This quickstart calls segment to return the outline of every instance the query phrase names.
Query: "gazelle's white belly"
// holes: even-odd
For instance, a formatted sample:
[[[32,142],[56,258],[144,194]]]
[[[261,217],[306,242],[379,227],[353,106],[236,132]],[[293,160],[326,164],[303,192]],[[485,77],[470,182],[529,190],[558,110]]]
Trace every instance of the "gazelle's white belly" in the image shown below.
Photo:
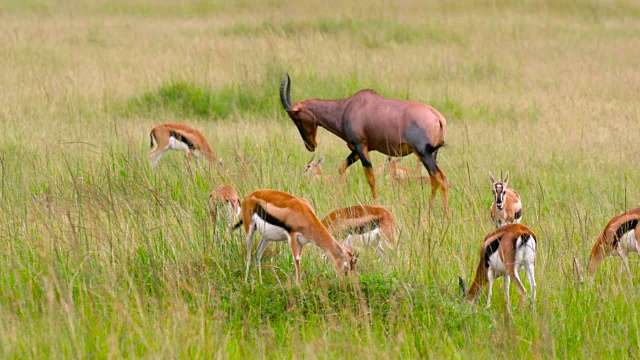
[[[376,245],[380,242],[381,238],[381,233],[379,228],[376,228],[370,231],[358,234],[353,234],[349,236],[354,243],[369,244]]]
[[[267,222],[262,219],[255,213],[252,217],[253,222],[256,224],[256,230],[260,233],[263,238],[266,238],[273,242],[282,241],[287,241],[289,237],[288,232],[283,228],[279,226],[271,224]]]
[[[630,252],[639,252],[637,240],[636,238],[636,234],[634,229],[633,229],[623,235],[620,239],[620,245],[627,253]]]
[[[189,148],[187,144],[183,142],[178,140],[174,137],[172,135],[169,140],[169,148],[174,150],[178,150],[182,151],[189,152]]]

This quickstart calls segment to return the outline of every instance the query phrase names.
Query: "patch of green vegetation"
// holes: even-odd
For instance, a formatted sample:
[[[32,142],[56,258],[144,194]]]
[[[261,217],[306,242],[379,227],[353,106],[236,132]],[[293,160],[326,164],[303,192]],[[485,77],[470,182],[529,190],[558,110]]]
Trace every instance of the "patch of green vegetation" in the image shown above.
[[[275,84],[271,94],[267,94],[267,89],[260,86],[253,86],[249,84],[239,85],[226,85],[216,89],[207,86],[181,81],[172,81],[162,84],[158,89],[145,92],[140,96],[128,101],[126,108],[129,113],[134,114],[156,115],[164,113],[171,113],[177,116],[210,118],[217,119],[225,118],[234,112],[245,113],[269,113],[277,109]]]

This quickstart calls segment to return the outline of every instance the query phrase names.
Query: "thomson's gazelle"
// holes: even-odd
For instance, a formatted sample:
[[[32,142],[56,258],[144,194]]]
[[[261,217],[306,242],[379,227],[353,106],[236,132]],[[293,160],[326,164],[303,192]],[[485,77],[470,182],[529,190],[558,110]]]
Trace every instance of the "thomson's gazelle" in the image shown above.
[[[388,248],[392,248],[395,238],[397,227],[394,216],[386,208],[379,206],[365,206],[357,205],[346,208],[335,210],[330,213],[322,219],[322,222],[332,234],[342,234],[347,235],[347,239],[353,243],[358,242],[367,243],[375,246],[380,256],[385,257],[387,253],[384,251],[383,242]]]
[[[535,304],[536,288],[534,269],[537,246],[537,237],[530,229],[521,224],[508,224],[497,229],[487,235],[483,241],[481,248],[479,261],[474,279],[467,292],[463,279],[459,277],[459,283],[461,290],[466,298],[471,301],[475,300],[484,285],[488,283],[487,308],[491,305],[492,287],[495,278],[505,275],[504,283],[505,295],[509,309],[510,307],[509,288],[510,280],[513,280],[520,295],[522,305],[526,300],[526,291],[518,275],[518,271],[524,269],[530,284],[532,304]]]
[[[242,203],[242,219],[233,227],[236,228],[243,224],[246,235],[247,251],[247,261],[245,277],[245,282],[247,281],[251,262],[252,238],[256,230],[263,236],[256,251],[260,280],[262,281],[260,260],[270,242],[289,241],[296,269],[296,278],[299,283],[301,279],[300,263],[303,246],[309,243],[316,245],[328,253],[333,261],[338,272],[347,274],[355,270],[357,259],[353,254],[351,244],[348,240],[344,246],[337,242],[317,217],[308,201],[294,196],[288,193],[274,190],[257,190],[245,197]]]
[[[199,131],[186,125],[174,123],[166,123],[154,127],[150,133],[151,145],[152,149],[155,141],[156,147],[148,153],[148,157],[154,168],[166,150],[176,150],[185,151],[187,155],[187,163],[189,166],[189,161],[192,154],[196,156],[204,155],[212,164],[216,159],[212,150],[204,137]]]
[[[509,177],[508,171],[503,181],[495,181],[495,179],[490,171],[490,181],[494,198],[491,208],[491,216],[496,228],[507,224],[516,223],[520,223],[522,216],[522,204],[520,196],[515,190],[507,188]]]
[[[214,223],[217,221],[218,215],[218,211],[221,206],[226,208],[226,214],[224,215],[229,225],[233,225],[237,221],[241,214],[241,202],[236,191],[231,185],[221,184],[212,191],[209,196],[209,203],[211,216]]]
[[[622,261],[620,271],[621,272],[624,265],[631,280],[632,277],[628,262],[628,252],[639,252],[640,230],[640,207],[623,213],[612,218],[599,235],[592,249],[588,262],[589,274],[593,278],[598,267],[603,260],[609,256],[620,256]]]

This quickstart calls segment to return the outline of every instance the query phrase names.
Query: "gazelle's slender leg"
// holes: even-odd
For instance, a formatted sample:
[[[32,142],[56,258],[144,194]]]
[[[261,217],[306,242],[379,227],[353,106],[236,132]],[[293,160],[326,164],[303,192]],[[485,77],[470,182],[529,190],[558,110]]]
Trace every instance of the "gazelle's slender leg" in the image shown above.
[[[298,285],[301,281],[301,271],[300,267],[301,251],[301,247],[298,242],[296,234],[291,233],[287,235],[290,237],[288,238],[291,247],[292,253],[294,259],[296,270],[296,279]]]
[[[492,290],[492,288],[494,280],[494,273],[490,266],[487,272],[488,289],[487,296],[487,303],[486,307],[489,308],[491,304]]]
[[[535,306],[536,296],[536,288],[537,286],[535,281],[534,264],[532,263],[528,263],[525,267],[525,269],[529,283],[530,283],[531,298],[532,306]]]
[[[510,278],[506,273],[504,276],[504,283],[505,299],[507,306],[508,310],[509,309],[511,308],[510,295],[509,291],[510,285]]]
[[[624,251],[621,248],[619,252],[621,259],[621,264],[619,273],[619,277],[621,278],[623,269],[623,266],[626,270],[629,282],[631,284],[633,283],[633,279],[628,260],[628,254]]]
[[[518,292],[520,296],[520,302],[523,306],[526,302],[526,297],[527,293],[520,279],[516,268],[518,266],[514,264],[512,265],[507,267],[507,275],[513,278],[514,283]]]
[[[247,253],[247,262],[245,276],[245,283],[247,282],[248,278],[251,261],[252,243],[252,239],[254,235],[256,228],[256,224],[252,223],[250,227],[249,232],[246,237]]]
[[[270,242],[266,237],[262,237],[262,238],[257,248],[256,253],[257,264],[259,273],[259,277],[260,283],[262,283],[261,266],[261,259],[262,257],[264,252],[270,243]]]

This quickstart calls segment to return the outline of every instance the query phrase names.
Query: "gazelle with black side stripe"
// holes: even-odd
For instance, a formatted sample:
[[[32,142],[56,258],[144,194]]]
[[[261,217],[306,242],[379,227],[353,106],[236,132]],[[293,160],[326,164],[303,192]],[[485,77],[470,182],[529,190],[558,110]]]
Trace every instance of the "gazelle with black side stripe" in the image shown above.
[[[148,157],[153,167],[155,167],[164,153],[168,150],[177,150],[186,152],[187,156],[187,164],[188,166],[191,155],[199,156],[202,154],[212,163],[216,161],[215,157],[212,150],[203,135],[197,130],[186,125],[174,123],[168,123],[155,126],[150,133],[150,139],[151,147],[153,147],[155,142],[156,147],[148,153]]]
[[[471,301],[475,300],[484,285],[488,283],[487,302],[487,308],[491,303],[493,280],[504,275],[505,296],[510,309],[509,286],[512,279],[520,295],[522,305],[526,300],[527,293],[518,275],[518,271],[524,269],[530,284],[531,298],[532,304],[535,304],[536,286],[534,272],[535,260],[537,249],[537,237],[529,228],[521,224],[508,224],[497,229],[487,235],[482,243],[479,262],[477,268],[475,277],[468,290],[466,290],[464,281],[459,277],[459,284],[462,292],[467,299]]]
[[[509,180],[509,173],[507,172],[504,180],[500,181],[495,180],[491,172],[490,173],[490,181],[494,198],[491,208],[491,216],[496,228],[507,224],[516,223],[520,223],[522,216],[522,202],[519,194],[515,190],[507,188]]]
[[[622,261],[620,271],[621,273],[623,265],[625,267],[630,280],[632,277],[628,262],[628,253],[633,252],[639,252],[640,230],[640,207],[623,213],[612,218],[599,235],[593,246],[588,262],[589,275],[593,278],[598,267],[603,260],[610,256],[620,256]]]
[[[351,243],[348,241],[343,245],[337,242],[326,228],[316,216],[309,202],[305,199],[296,197],[288,193],[274,190],[257,190],[245,197],[242,203],[242,219],[233,227],[236,228],[243,224],[246,236],[247,250],[247,263],[245,277],[247,282],[251,261],[252,239],[256,230],[263,236],[256,250],[260,281],[262,281],[260,260],[270,242],[289,241],[296,269],[296,278],[299,284],[301,277],[300,263],[303,246],[309,243],[314,244],[327,252],[333,261],[338,272],[346,274],[353,272],[358,259],[353,255]]]
[[[385,257],[386,253],[383,245],[389,248],[393,248],[397,229],[395,218],[388,209],[380,206],[368,206],[356,205],[347,208],[339,209],[332,211],[322,219],[322,222],[332,234],[340,234],[347,235],[347,240],[353,243],[361,242],[373,245],[381,257]]]

